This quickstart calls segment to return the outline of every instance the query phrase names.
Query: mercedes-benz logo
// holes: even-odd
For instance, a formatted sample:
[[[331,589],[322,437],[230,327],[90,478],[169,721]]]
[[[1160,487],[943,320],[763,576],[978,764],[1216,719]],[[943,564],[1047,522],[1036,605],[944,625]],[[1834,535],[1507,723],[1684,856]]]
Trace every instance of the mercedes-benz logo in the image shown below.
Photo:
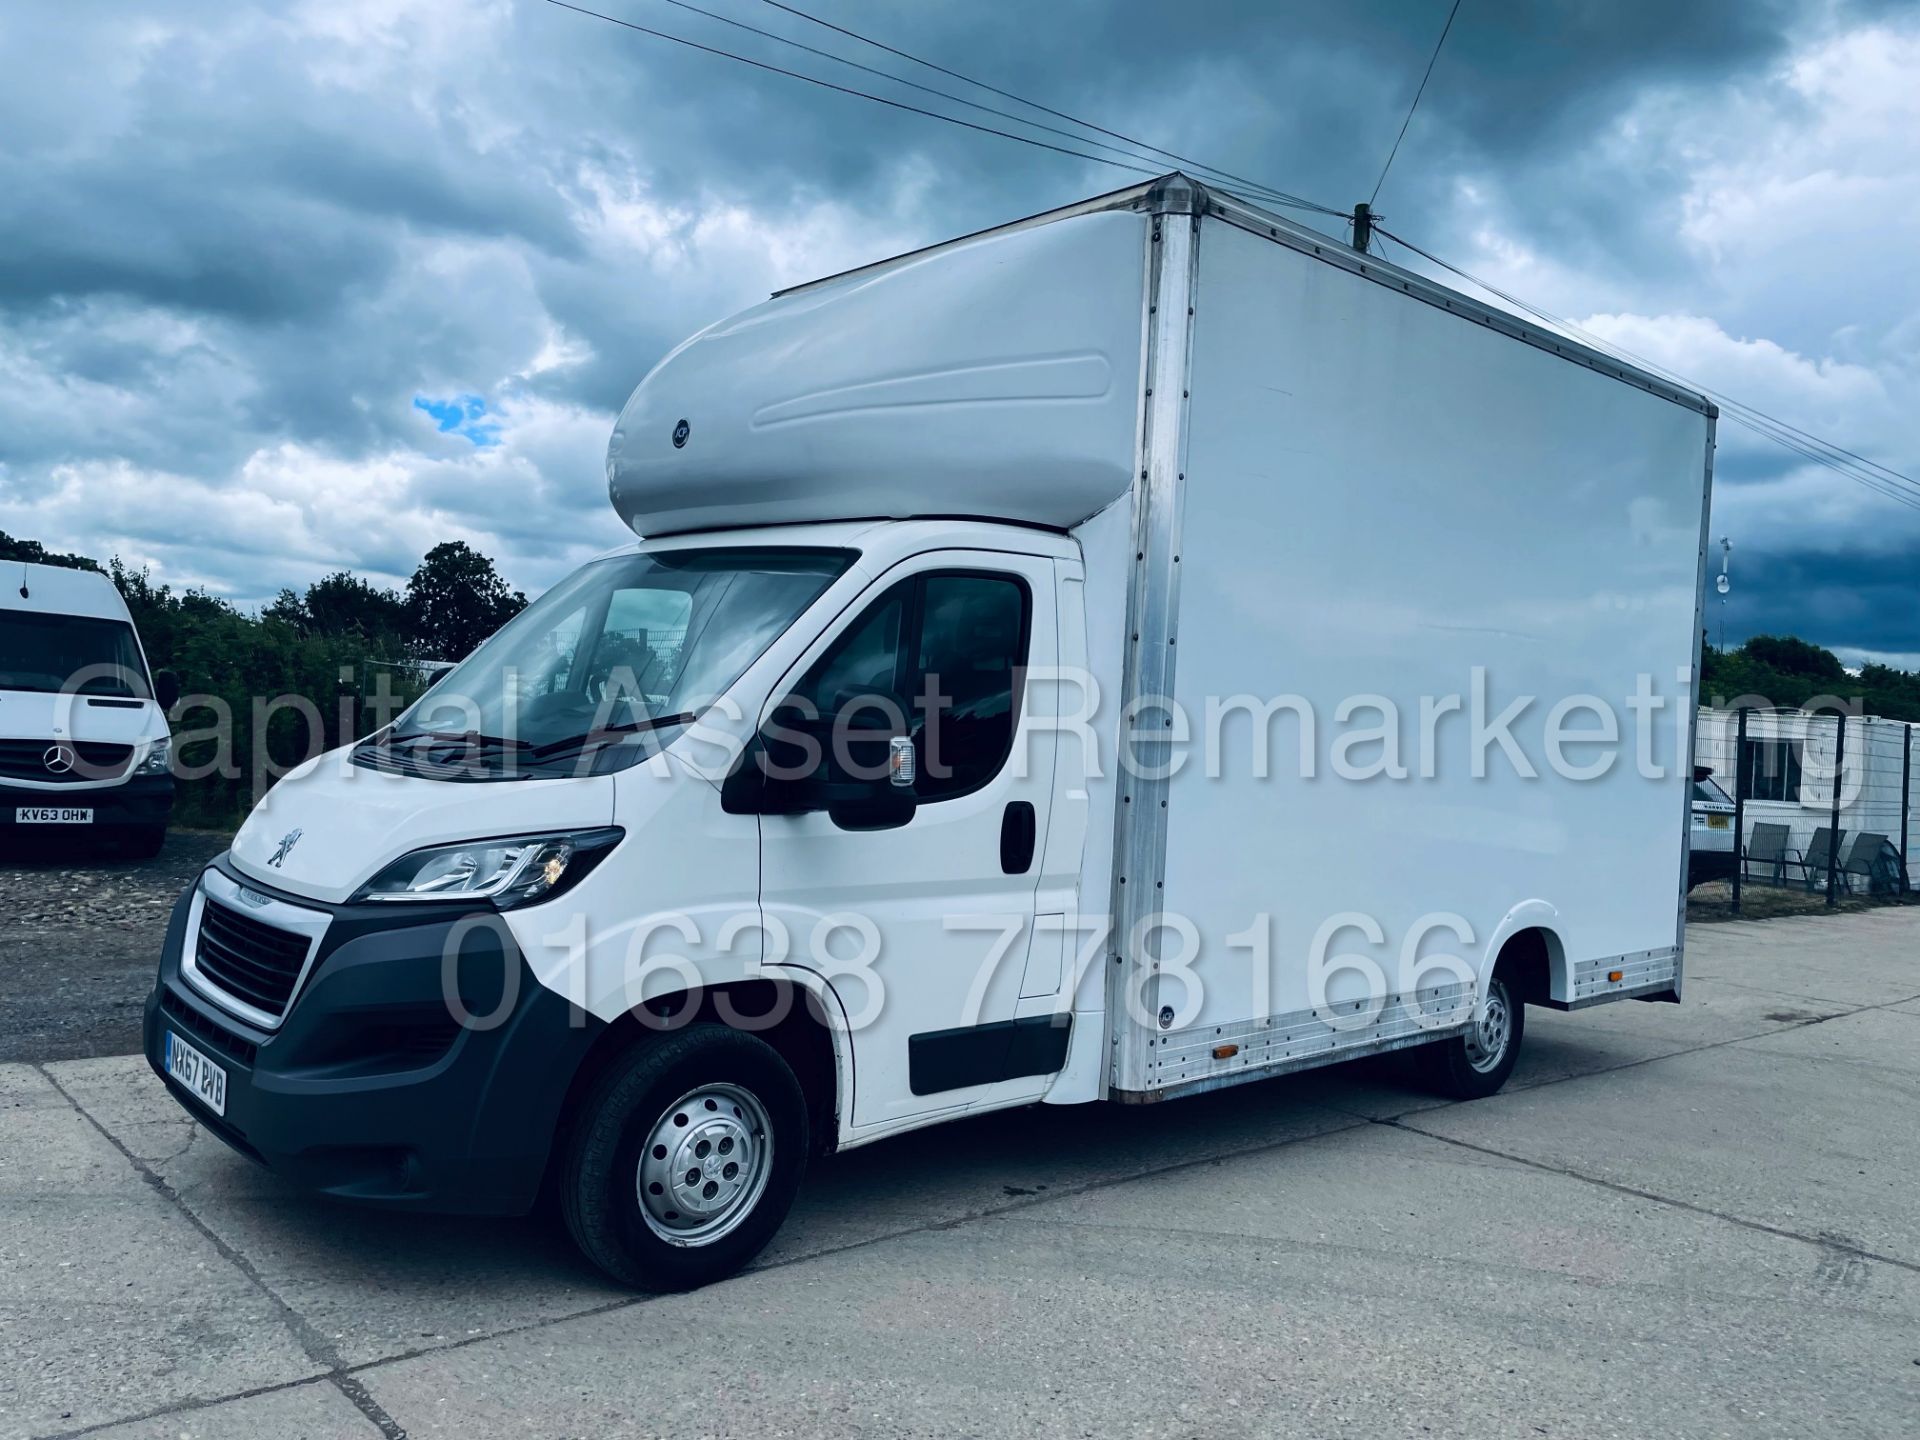
[[[49,747],[44,753],[42,758],[44,767],[48,773],[58,775],[69,774],[78,763],[78,757],[73,748],[65,744],[56,744]]]

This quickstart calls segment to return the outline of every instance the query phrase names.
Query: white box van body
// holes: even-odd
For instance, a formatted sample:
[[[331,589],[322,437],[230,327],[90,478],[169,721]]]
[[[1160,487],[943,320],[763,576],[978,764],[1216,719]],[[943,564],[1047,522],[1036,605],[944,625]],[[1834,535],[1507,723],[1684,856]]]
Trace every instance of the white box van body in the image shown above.
[[[418,1208],[521,1210],[550,1179],[587,1254],[632,1284],[694,1284],[744,1264],[779,1224],[807,1153],[1023,1103],[1147,1102],[1414,1044],[1423,1077],[1456,1096],[1491,1094],[1513,1066],[1527,1006],[1680,998],[1695,654],[1714,413],[1703,400],[1176,175],[785,293],[686,342],[642,382],[619,419],[608,457],[612,503],[644,540],[582,568],[503,629],[386,732],[282,781],[175,912],[148,1021],[149,1058],[192,1111],[242,1149],[330,1193]]]
[[[152,674],[125,602],[111,579],[102,573],[32,563],[0,562],[0,834],[25,844],[57,834],[118,843],[140,855],[156,852],[163,840],[174,797],[166,710],[172,677]]]

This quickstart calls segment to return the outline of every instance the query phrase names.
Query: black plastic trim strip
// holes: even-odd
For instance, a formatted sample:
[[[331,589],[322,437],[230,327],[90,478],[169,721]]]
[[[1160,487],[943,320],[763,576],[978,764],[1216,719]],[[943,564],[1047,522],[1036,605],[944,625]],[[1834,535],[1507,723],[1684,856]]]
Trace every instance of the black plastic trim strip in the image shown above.
[[[1071,1030],[1071,1016],[1048,1014],[912,1035],[908,1042],[910,1091],[915,1095],[925,1095],[1001,1081],[1056,1072],[1064,1066]]]

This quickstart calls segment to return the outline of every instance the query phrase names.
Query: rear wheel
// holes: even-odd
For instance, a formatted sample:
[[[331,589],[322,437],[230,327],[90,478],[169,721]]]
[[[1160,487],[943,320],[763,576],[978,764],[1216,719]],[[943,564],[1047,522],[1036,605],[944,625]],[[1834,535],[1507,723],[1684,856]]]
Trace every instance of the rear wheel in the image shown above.
[[[1458,1099],[1478,1099],[1493,1095],[1503,1087],[1517,1063],[1524,1032],[1525,1009],[1503,972],[1497,971],[1489,982],[1483,1010],[1475,1024],[1462,1034],[1422,1047],[1417,1052],[1424,1082],[1437,1092]]]
[[[735,1273],[761,1250],[783,1221],[798,1187],[809,1143],[805,1101],[798,1080],[780,1055],[758,1038],[717,1025],[699,1024],[672,1034],[645,1037],[622,1055],[594,1085],[568,1139],[559,1194],[568,1229],[587,1257],[620,1282],[652,1291],[692,1288]]]

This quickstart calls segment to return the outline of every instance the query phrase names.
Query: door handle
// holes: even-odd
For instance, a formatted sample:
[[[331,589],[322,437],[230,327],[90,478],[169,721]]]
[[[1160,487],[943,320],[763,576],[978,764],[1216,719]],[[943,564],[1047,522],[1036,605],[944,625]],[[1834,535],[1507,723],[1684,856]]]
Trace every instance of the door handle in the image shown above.
[[[1000,836],[1000,859],[1003,872],[1010,875],[1025,874],[1031,865],[1034,857],[1037,828],[1035,807],[1027,801],[1008,802],[1004,812]]]

